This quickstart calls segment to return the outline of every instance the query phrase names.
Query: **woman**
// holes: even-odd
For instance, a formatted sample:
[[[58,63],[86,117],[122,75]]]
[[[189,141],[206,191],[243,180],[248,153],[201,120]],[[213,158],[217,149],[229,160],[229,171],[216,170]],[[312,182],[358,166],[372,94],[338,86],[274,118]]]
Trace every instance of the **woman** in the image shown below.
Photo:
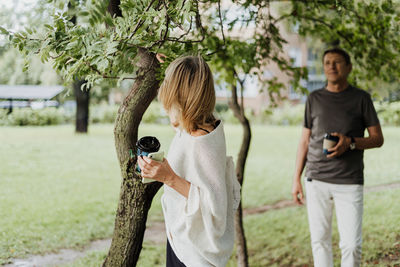
[[[164,194],[161,198],[167,233],[167,266],[225,266],[232,252],[234,241],[234,213],[237,208],[240,197],[240,187],[235,175],[232,158],[226,156],[226,147],[223,127],[221,122],[216,120],[212,114],[215,106],[215,92],[212,74],[207,63],[200,57],[192,56],[175,59],[167,68],[165,78],[160,88],[159,97],[170,118],[171,123],[177,132],[172,142],[168,153],[168,157],[161,162],[154,161],[147,157],[142,157],[137,160],[142,171],[142,175],[164,183]]]

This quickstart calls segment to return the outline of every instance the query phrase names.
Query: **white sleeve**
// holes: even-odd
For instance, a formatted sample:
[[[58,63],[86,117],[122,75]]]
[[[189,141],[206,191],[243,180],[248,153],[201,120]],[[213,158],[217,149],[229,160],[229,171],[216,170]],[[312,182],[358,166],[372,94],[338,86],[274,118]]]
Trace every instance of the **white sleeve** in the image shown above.
[[[207,144],[200,142],[196,142],[193,147],[186,173],[191,185],[185,207],[184,213],[186,217],[185,220],[188,237],[193,243],[194,246],[206,253],[218,253],[224,245],[220,243],[226,230],[228,211],[228,199],[226,179],[226,155],[225,148],[218,144]]]

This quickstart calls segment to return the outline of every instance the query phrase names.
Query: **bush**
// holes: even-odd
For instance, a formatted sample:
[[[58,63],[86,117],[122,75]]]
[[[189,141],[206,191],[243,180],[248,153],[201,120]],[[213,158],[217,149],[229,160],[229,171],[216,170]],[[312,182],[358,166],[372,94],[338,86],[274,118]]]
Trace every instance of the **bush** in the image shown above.
[[[112,106],[104,104],[100,105],[94,105],[90,107],[89,115],[90,123],[114,123],[118,112],[119,106],[116,105]],[[162,123],[168,121],[168,117],[162,107],[161,103],[153,101],[143,116],[142,121],[144,123]]]
[[[291,105],[287,103],[280,107],[276,108],[272,110],[268,110],[264,112],[263,121],[270,124],[275,125],[301,125],[303,121],[304,115],[304,104]]]
[[[9,125],[9,121],[7,113],[8,113],[8,110],[6,109],[0,109],[0,126],[2,126]]]
[[[398,102],[390,102],[376,103],[374,104],[379,117],[381,125],[394,126],[400,126],[400,101],[396,101]]]
[[[303,121],[304,115],[304,111],[305,105],[303,104],[291,105],[287,103],[281,107],[265,111],[261,114],[254,116],[249,117],[252,123],[259,123],[275,125],[301,125]],[[400,101],[395,102],[380,102],[382,103],[375,102],[374,105],[378,114],[379,119],[381,124],[387,126],[400,126]]]
[[[142,120],[143,123],[157,123],[166,124],[169,122],[168,115],[164,109],[163,108],[161,103],[157,101],[153,101],[148,108],[144,114]]]
[[[105,104],[100,104],[102,105],[91,105],[89,109],[89,123],[114,123],[117,115],[118,109],[119,108],[117,105],[113,105],[113,106]]]
[[[53,107],[49,107],[43,109],[35,110],[27,108],[19,109],[15,108],[12,113],[7,115],[8,110],[2,110],[0,113],[0,125],[20,126],[31,125],[37,126],[50,125],[55,125],[67,122],[70,119],[64,115],[62,108],[57,109]]]
[[[219,112],[216,109],[215,114],[216,118],[222,120],[224,123],[237,124],[239,123],[238,119],[234,116],[233,111],[230,109],[226,109],[228,110],[223,110]]]
[[[227,103],[216,103],[215,107],[215,111],[218,113],[222,113],[228,111],[229,109],[229,107]]]
[[[23,126],[30,125],[34,126],[55,125],[66,123],[71,123],[75,121],[75,109],[71,110],[65,110],[62,108],[47,107],[47,108],[35,110],[28,108],[14,108],[12,114],[7,114],[8,110],[4,109],[0,109],[0,126]],[[119,106],[115,105],[112,106],[105,104],[99,105],[91,105],[89,109],[89,123],[114,123],[116,118]],[[146,111],[141,122],[148,123],[163,123],[168,122],[168,116],[162,108],[161,104],[154,101]]]
[[[13,126],[36,125],[36,126],[49,125],[54,125],[74,122],[75,118],[75,112],[68,112],[62,108],[47,107],[39,110],[34,110],[27,108],[18,109],[16,107],[11,114],[7,115],[8,110],[0,109],[0,126],[8,125]],[[304,104],[292,105],[286,104],[280,107],[266,110],[256,115],[252,113],[250,109],[246,109],[246,115],[252,124],[289,125],[301,125],[304,115]],[[382,125],[393,126],[400,126],[400,101],[390,103],[386,102],[374,104]],[[116,118],[119,106],[101,105],[91,105],[89,112],[90,123],[114,123]],[[145,113],[142,119],[143,123],[157,123],[166,124],[169,122],[167,113],[164,110],[161,103],[154,100]],[[238,124],[239,122],[234,116],[232,110],[225,104],[217,105],[215,111],[216,117],[227,123]]]
[[[254,114],[250,109],[245,109],[246,116],[252,124],[258,124],[281,125],[301,125],[304,115],[304,105],[302,104],[297,105],[293,106],[293,105],[286,104],[281,107],[276,108],[272,109],[268,109],[263,111],[258,114]],[[221,119],[226,123],[231,123],[236,124],[240,122],[234,117],[232,110],[228,109],[221,112],[216,112],[217,116]]]

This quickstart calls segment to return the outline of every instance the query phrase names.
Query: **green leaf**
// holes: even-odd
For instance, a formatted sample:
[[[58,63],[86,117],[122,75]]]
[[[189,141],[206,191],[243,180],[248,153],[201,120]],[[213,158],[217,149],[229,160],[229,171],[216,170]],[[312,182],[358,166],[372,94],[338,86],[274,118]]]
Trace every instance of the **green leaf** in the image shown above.
[[[9,31],[4,28],[0,26],[0,30],[1,34],[3,34],[8,35],[9,33]]]
[[[24,72],[28,71],[29,67],[29,61],[25,56],[23,68],[23,72]]]
[[[87,11],[80,11],[78,14],[78,16],[89,16],[90,13]]]
[[[104,59],[100,60],[97,64],[97,66],[100,71],[104,71],[109,65],[109,61],[107,59]]]
[[[80,91],[84,91],[85,90],[87,86],[87,82],[82,84],[80,89],[82,90]]]
[[[115,53],[120,50],[118,50],[118,49],[113,47],[109,47],[106,52],[107,55],[110,55]]]
[[[65,50],[70,50],[76,47],[77,45],[78,47],[78,41],[72,41],[74,42],[70,42],[66,45]]]
[[[115,26],[113,20],[110,16],[106,16],[105,19],[106,24],[107,24],[112,27],[114,27]]]

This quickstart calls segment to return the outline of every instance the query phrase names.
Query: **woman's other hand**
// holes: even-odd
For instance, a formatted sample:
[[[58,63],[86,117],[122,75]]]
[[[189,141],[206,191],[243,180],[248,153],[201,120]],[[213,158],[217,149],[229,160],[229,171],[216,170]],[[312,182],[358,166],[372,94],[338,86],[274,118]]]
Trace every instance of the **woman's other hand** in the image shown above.
[[[161,63],[164,63],[163,57],[165,59],[167,56],[161,53],[157,53],[156,56],[157,60]]]

